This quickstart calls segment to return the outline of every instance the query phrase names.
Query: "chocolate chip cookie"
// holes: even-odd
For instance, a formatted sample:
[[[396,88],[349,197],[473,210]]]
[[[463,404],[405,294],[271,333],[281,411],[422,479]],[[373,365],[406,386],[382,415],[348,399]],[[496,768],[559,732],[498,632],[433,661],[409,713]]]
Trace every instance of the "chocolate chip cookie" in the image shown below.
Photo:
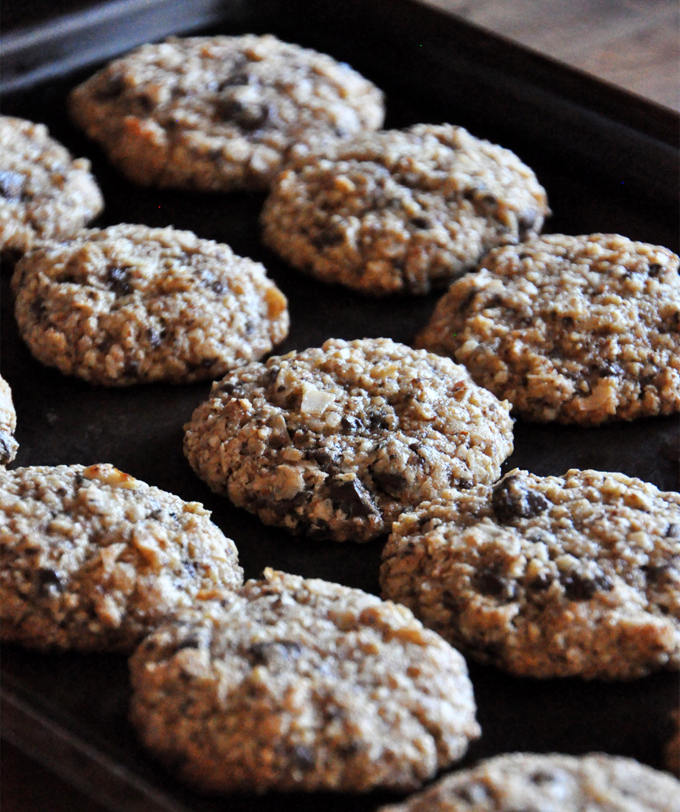
[[[67,149],[50,136],[45,125],[14,117],[0,116],[0,252],[5,255],[19,255],[29,249],[36,239],[52,239],[59,240],[74,234],[99,214],[103,207],[102,194],[92,173],[90,162],[83,158],[74,159]]]
[[[507,246],[490,252],[478,271],[455,282],[437,305],[430,322],[418,336],[416,345],[450,356],[467,367],[475,381],[512,403],[516,414],[528,420],[597,425],[607,421],[670,414],[680,410],[680,284],[678,255],[663,247],[632,241],[620,235],[600,234],[573,236],[554,234],[536,238],[520,246]]]
[[[263,356],[287,336],[289,320],[286,298],[269,278],[261,264],[234,254],[228,246],[199,238],[189,231],[124,224],[100,230],[84,230],[69,242],[40,244],[17,264],[12,282],[16,295],[16,318],[23,338],[38,361],[96,384],[115,386],[154,382],[186,383],[217,378],[229,370]]]
[[[508,415],[509,406],[472,382],[464,368],[447,359],[385,339],[329,340],[320,347],[269,358],[265,363],[254,363],[216,382],[208,399],[196,409],[186,428],[184,451],[195,472],[216,492],[227,495],[236,505],[257,514],[263,522],[313,537],[363,542],[389,531],[392,522],[407,508],[437,496],[442,489],[453,486],[467,488],[478,482],[492,482],[499,476],[501,464],[513,449],[512,422]]]
[[[179,607],[192,606],[220,592],[241,586],[243,579],[235,545],[210,520],[210,514],[197,502],[186,502],[172,494],[146,484],[105,463],[86,467],[81,465],[39,466],[0,471],[0,633],[2,640],[36,648],[130,651],[168,612]]]
[[[379,787],[413,789],[465,754],[469,741],[479,735],[474,698],[464,659],[437,635],[423,628],[408,610],[357,589],[266,569],[262,580],[252,580],[223,599],[179,612],[140,644],[130,661],[132,688],[131,719],[146,746],[184,780],[208,792],[318,790],[357,792]]]
[[[383,126],[384,108],[382,93],[370,82],[347,65],[315,51],[281,41],[271,35],[172,38],[164,43],[144,45],[105,67],[70,93],[70,111],[75,121],[93,139],[101,144],[112,162],[132,181],[149,186],[189,188],[201,190],[266,189],[290,151]]]
[[[672,777],[630,758],[599,753],[576,756],[557,754],[510,753],[488,759],[471,768],[452,773],[403,803],[382,807],[380,812],[515,812],[520,809],[529,812],[585,812],[680,812],[680,783]]]
[[[290,264],[325,281],[341,284],[374,296],[398,293],[424,294],[434,287],[441,287],[476,265],[491,247],[516,242],[539,233],[549,212],[546,194],[533,172],[513,152],[475,137],[462,128],[450,125],[417,125],[402,131],[391,130],[365,134],[345,143],[336,143],[318,154],[301,155],[289,161],[273,186],[262,213],[264,240]]]
[[[570,470],[563,476],[540,477],[515,468],[494,485],[480,485],[468,491],[451,491],[439,501],[424,504],[396,521],[382,557],[381,582],[383,596],[404,603],[425,623],[473,658],[521,676],[632,679],[660,669],[679,669],[680,657],[680,495],[619,473]]]
[[[18,444],[14,435],[16,427],[16,413],[13,402],[11,388],[5,379],[0,376],[0,466],[6,465],[15,458],[18,448]]]

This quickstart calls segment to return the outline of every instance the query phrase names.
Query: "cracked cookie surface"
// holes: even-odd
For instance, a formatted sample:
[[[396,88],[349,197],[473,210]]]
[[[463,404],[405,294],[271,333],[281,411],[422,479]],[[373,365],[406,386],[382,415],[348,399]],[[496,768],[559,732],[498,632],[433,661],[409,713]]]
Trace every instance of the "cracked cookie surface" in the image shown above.
[[[431,319],[415,341],[417,345],[451,357],[466,366],[477,382],[512,403],[516,413],[529,420],[596,425],[606,421],[669,414],[680,410],[680,281],[677,255],[663,247],[633,241],[616,234],[565,235],[555,234],[536,238],[520,246],[510,246],[492,251],[477,271],[454,283],[437,305]]]
[[[74,159],[66,148],[51,137],[45,125],[14,117],[0,116],[0,252],[23,254],[39,239],[61,239],[71,236],[97,216],[103,208],[102,194],[91,172],[90,162],[83,158]]]
[[[273,186],[262,213],[263,239],[290,264],[325,281],[344,285],[370,295],[380,296],[397,293],[425,294],[433,287],[441,287],[475,266],[490,248],[538,234],[549,211],[545,192],[533,172],[513,152],[475,137],[462,128],[450,125],[418,125],[402,131],[393,130],[371,133],[289,161]]]
[[[513,812],[517,810],[573,812],[667,812],[680,812],[680,783],[672,777],[630,758],[599,753],[591,753],[581,756],[557,754],[510,753],[484,760],[473,767],[450,774],[423,791],[401,803],[382,807],[378,812]]]
[[[265,363],[252,364],[214,383],[210,396],[195,411],[185,430],[184,451],[195,472],[216,492],[227,495],[233,503],[258,515],[263,522],[313,537],[365,541],[389,531],[391,523],[406,508],[437,496],[443,488],[494,481],[513,447],[512,426],[507,404],[472,382],[464,368],[447,359],[385,339],[331,340],[319,347],[269,358]]]
[[[217,378],[229,370],[260,358],[286,337],[290,323],[286,299],[259,262],[235,255],[227,245],[200,238],[189,231],[124,224],[100,230],[84,230],[70,242],[40,244],[17,264],[12,282],[16,295],[15,312],[21,335],[39,361],[94,383],[113,386],[160,381],[186,383]]]
[[[87,466],[37,466],[0,471],[0,629],[3,640],[36,648],[130,651],[169,611],[210,598],[215,593],[241,586],[243,579],[235,545],[210,520],[210,514],[198,502],[189,503],[168,492],[146,484],[106,464]]]
[[[577,676],[584,678],[633,679],[660,669],[680,668],[680,495],[621,474],[571,469],[563,477],[541,477],[516,469],[491,486],[482,485],[465,492],[450,491],[440,501],[423,504],[396,522],[382,556],[381,587],[383,596],[404,603],[424,622],[470,656],[518,675],[538,677]]]
[[[408,610],[357,589],[267,569],[261,580],[252,580],[223,599],[177,614],[139,645],[130,662],[133,692],[130,716],[145,745],[188,782],[206,791],[329,790],[352,792],[376,788],[413,789],[464,754],[470,741],[479,735],[474,698],[464,659],[437,635],[423,628]]]
[[[73,91],[69,100],[72,117],[87,134],[102,145],[112,162],[132,181],[145,185],[210,190],[266,189],[291,150],[308,148],[312,144],[382,127],[384,110],[382,94],[372,83],[346,65],[325,54],[280,41],[271,35],[250,35],[172,38],[163,43],[145,45],[112,62]]]
[[[15,432],[17,419],[10,386],[5,379],[0,376],[0,466],[6,465],[15,458],[18,448],[18,444],[14,436]]]

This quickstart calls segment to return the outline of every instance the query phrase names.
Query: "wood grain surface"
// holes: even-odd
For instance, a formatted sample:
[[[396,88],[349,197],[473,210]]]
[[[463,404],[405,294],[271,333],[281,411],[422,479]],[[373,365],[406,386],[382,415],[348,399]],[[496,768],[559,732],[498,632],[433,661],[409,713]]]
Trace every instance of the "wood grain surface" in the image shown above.
[[[445,10],[473,23],[667,107],[680,111],[680,3],[675,0],[527,0],[423,0],[428,4]]]
[[[676,0],[503,0],[422,0],[429,4],[448,11],[480,26],[672,109],[680,111],[680,4]],[[28,812],[77,810],[81,812],[104,812],[102,807],[86,798],[8,744],[4,744],[1,753],[0,806],[4,812]]]

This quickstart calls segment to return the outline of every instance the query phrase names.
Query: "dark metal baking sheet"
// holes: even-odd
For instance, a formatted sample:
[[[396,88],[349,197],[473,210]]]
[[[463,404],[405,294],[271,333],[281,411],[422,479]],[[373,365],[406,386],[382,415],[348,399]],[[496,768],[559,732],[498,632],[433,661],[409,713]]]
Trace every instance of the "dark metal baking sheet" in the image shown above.
[[[0,39],[5,85],[1,112],[41,121],[77,155],[88,155],[107,202],[99,223],[136,222],[192,229],[201,236],[227,242],[239,253],[259,259],[290,299],[292,329],[280,351],[317,345],[329,337],[387,336],[408,343],[426,321],[437,297],[372,300],[341,288],[326,286],[285,266],[260,243],[258,220],[262,195],[205,195],[138,188],[120,178],[97,148],[70,124],[64,110],[67,91],[113,53],[173,32],[272,33],[347,61],[386,90],[389,127],[447,120],[513,149],[534,168],[548,192],[553,212],[545,230],[572,233],[611,231],[678,249],[677,115],[409,0],[343,0],[327,5],[319,0],[253,3],[210,0],[188,5],[175,0],[126,0],[11,29]],[[111,390],[68,378],[35,362],[16,333],[7,267],[2,269],[2,373],[12,385],[18,415],[19,465],[108,462],[148,482],[207,505],[218,525],[237,542],[247,576],[256,576],[268,565],[309,576],[319,576],[376,592],[382,539],[365,545],[323,543],[292,539],[213,495],[191,471],[182,454],[182,426],[209,390],[209,384],[180,387],[157,385]],[[2,735],[113,810],[215,810],[225,808],[225,799],[204,798],[180,785],[141,749],[127,721],[128,684],[126,658],[114,655],[42,654],[7,645],[1,648]],[[680,697],[677,674],[663,673],[629,683],[522,680],[470,663],[483,733],[462,763],[509,750],[584,752],[597,750],[634,757],[657,768],[662,767],[662,747],[671,730],[667,716]],[[679,490],[680,425],[675,417],[591,429],[515,424],[515,451],[504,468],[518,465],[540,474],[563,473],[568,467],[593,467],[642,477],[665,489]],[[356,798],[340,795],[228,797],[233,810],[374,809],[394,796],[378,792]]]

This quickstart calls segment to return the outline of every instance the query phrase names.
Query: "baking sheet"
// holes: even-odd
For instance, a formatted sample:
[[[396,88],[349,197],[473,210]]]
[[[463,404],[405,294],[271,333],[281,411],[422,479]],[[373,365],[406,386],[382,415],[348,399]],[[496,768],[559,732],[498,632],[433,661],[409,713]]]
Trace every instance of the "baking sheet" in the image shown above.
[[[553,213],[544,230],[574,233],[609,231],[678,249],[676,115],[588,78],[410,0],[364,3],[342,0],[329,6],[319,2],[200,3],[189,20],[185,4],[158,0],[107,4],[60,22],[11,32],[9,55],[13,90],[2,97],[2,113],[42,121],[76,155],[89,157],[107,204],[97,226],[129,221],[191,229],[201,236],[226,242],[238,253],[262,261],[291,302],[291,334],[276,352],[315,346],[327,338],[385,336],[408,343],[427,320],[438,296],[373,300],[339,287],[330,287],[288,268],[260,243],[258,217],[264,197],[255,194],[211,195],[141,189],[120,178],[97,148],[70,124],[64,112],[67,90],[95,69],[96,56],[108,60],[114,22],[120,21],[117,49],[188,28],[223,33],[270,32],[349,62],[386,90],[389,127],[447,120],[513,149],[534,168],[548,192]],[[247,577],[257,576],[265,566],[332,580],[376,592],[382,539],[365,545],[305,541],[269,527],[210,492],[192,472],[182,453],[182,426],[208,392],[209,384],[178,387],[159,385],[114,389],[95,387],[37,364],[19,339],[13,317],[8,268],[2,268],[2,373],[12,386],[18,417],[19,454],[13,466],[105,462],[188,500],[202,501],[213,513],[213,520],[236,542]],[[2,735],[114,810],[215,810],[225,808],[225,799],[204,798],[178,784],[141,749],[127,721],[128,686],[126,658],[115,655],[42,654],[4,645],[1,653]],[[680,696],[678,675],[663,673],[630,683],[519,680],[470,662],[483,733],[462,763],[510,750],[585,752],[597,750],[634,757],[657,768],[662,767],[662,748],[670,732],[668,715]],[[679,490],[680,425],[675,417],[586,429],[516,423],[515,451],[503,470],[519,465],[539,474],[561,474],[570,466],[616,470],[651,481],[663,489]],[[229,809],[250,810],[374,809],[397,796],[378,792],[356,798],[343,795],[228,797]],[[78,49],[82,38],[91,43],[98,34],[102,46]],[[136,10],[134,36],[126,23]]]

